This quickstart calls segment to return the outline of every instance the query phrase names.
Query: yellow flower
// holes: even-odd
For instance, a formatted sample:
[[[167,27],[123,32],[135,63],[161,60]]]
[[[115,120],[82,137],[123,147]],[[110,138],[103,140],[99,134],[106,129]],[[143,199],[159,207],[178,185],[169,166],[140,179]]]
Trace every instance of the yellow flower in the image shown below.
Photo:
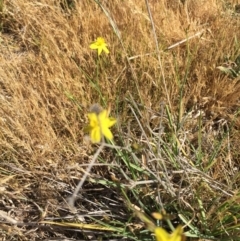
[[[87,129],[90,131],[90,137],[93,143],[97,143],[100,142],[102,137],[105,136],[107,139],[112,140],[113,138],[112,132],[108,129],[116,123],[116,119],[114,118],[109,117],[109,111],[105,110],[102,110],[100,113],[92,112],[88,114],[88,116],[90,123]]]
[[[155,230],[156,240],[159,241],[182,241],[184,236],[182,235],[183,231],[183,230],[181,226],[178,226],[174,231],[172,234],[167,233],[163,228],[157,227]]]
[[[98,37],[96,41],[91,44],[90,45],[89,47],[94,50],[97,49],[98,51],[98,57],[102,52],[103,51],[108,54],[109,52],[109,51],[107,47],[107,43],[106,45],[104,38],[100,37]]]

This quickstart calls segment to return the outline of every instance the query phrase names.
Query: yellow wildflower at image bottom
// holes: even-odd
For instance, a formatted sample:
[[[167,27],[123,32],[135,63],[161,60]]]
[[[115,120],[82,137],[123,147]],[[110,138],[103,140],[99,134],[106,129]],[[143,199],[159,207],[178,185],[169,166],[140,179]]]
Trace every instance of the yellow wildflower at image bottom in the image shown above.
[[[113,135],[109,128],[113,126],[116,122],[116,120],[115,118],[109,117],[109,111],[107,110],[103,110],[98,113],[99,112],[92,112],[88,114],[88,116],[90,123],[88,127],[87,128],[90,133],[90,138],[93,143],[96,143],[100,142],[103,137],[103,136],[108,139],[111,140],[113,139]]]
[[[178,226],[174,231],[172,234],[167,233],[165,230],[165,229],[159,227],[155,228],[154,233],[155,231],[156,240],[159,241],[184,241],[185,239],[183,235],[183,230],[181,226]]]

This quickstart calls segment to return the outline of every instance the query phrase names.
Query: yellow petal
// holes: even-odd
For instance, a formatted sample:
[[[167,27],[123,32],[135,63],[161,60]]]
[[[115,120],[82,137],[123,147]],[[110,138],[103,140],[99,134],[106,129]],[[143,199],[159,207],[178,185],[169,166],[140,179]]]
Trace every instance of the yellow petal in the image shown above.
[[[114,125],[117,121],[116,119],[111,117],[112,118],[108,118],[108,127],[110,127]]]
[[[98,49],[99,46],[94,43],[93,43],[89,45],[90,49],[94,49],[92,50]]]
[[[98,47],[98,56],[100,56],[102,52],[102,47]]]
[[[112,132],[107,128],[103,128],[102,133],[107,139],[112,140],[113,138]]]
[[[181,241],[182,240],[182,236],[183,230],[181,226],[178,226],[171,235],[171,239],[169,240],[174,241]]]
[[[108,116],[107,110],[103,110],[99,113],[98,117],[100,121],[101,122],[102,122],[109,117]]]
[[[95,127],[95,126],[99,125],[98,122],[98,118],[96,113],[90,113],[89,112],[88,117],[90,121],[90,125],[91,127]]]
[[[159,241],[170,241],[170,235],[162,228],[159,227],[155,229],[156,240]]]
[[[107,48],[105,44],[102,48],[105,53],[108,54],[109,54],[109,50]]]
[[[105,127],[108,128],[112,126],[116,123],[116,119],[111,117],[109,119],[108,115],[108,111],[107,110],[103,110],[99,115],[99,121],[102,127],[103,125],[104,129]]]
[[[93,129],[92,130],[90,133],[90,137],[93,143],[97,143],[101,141],[101,132],[99,127],[97,127]]]

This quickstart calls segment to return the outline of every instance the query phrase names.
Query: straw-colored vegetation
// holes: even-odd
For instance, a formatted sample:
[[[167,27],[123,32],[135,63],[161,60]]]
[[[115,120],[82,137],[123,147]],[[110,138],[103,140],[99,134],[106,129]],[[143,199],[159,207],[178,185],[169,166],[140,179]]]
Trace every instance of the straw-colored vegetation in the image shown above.
[[[184,229],[186,240],[240,240],[240,198],[239,151],[240,63],[240,18],[238,1],[212,0],[154,0],[148,1],[120,0],[16,0],[0,0],[0,151],[0,240],[155,240],[152,227],[159,226],[171,233],[180,224]],[[111,128],[115,142],[93,144],[84,132],[88,123],[89,107],[97,102],[107,111],[111,109],[111,116],[117,119],[117,123]],[[110,53],[102,52],[99,56],[97,51],[89,47],[99,36],[105,40]],[[78,187],[77,196],[73,195]]]

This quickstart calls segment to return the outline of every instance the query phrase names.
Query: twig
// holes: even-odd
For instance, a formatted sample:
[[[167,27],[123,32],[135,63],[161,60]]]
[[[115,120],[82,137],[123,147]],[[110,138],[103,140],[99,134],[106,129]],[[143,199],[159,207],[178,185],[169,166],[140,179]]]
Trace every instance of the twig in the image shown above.
[[[149,5],[149,1],[147,0],[145,0],[147,8],[147,9],[149,16],[152,27],[154,37],[157,53],[159,65],[161,72],[163,80],[164,88],[166,93],[168,104],[171,110],[171,104],[169,96],[167,87],[165,78],[164,71],[162,65],[160,53],[159,44],[157,38],[155,26],[152,16],[151,11]]]
[[[193,38],[200,36],[205,30],[202,30],[200,31],[194,35],[189,37],[174,44],[167,48],[167,50],[169,50],[182,44],[183,43],[184,43]]]
[[[104,147],[104,143],[101,143],[101,144],[96,152],[93,157],[86,170],[86,171],[83,176],[81,180],[78,184],[74,192],[70,198],[69,197],[68,203],[71,209],[74,210],[74,207],[75,201],[79,192],[83,185],[88,175],[89,175],[92,168],[96,160],[103,149]]]

